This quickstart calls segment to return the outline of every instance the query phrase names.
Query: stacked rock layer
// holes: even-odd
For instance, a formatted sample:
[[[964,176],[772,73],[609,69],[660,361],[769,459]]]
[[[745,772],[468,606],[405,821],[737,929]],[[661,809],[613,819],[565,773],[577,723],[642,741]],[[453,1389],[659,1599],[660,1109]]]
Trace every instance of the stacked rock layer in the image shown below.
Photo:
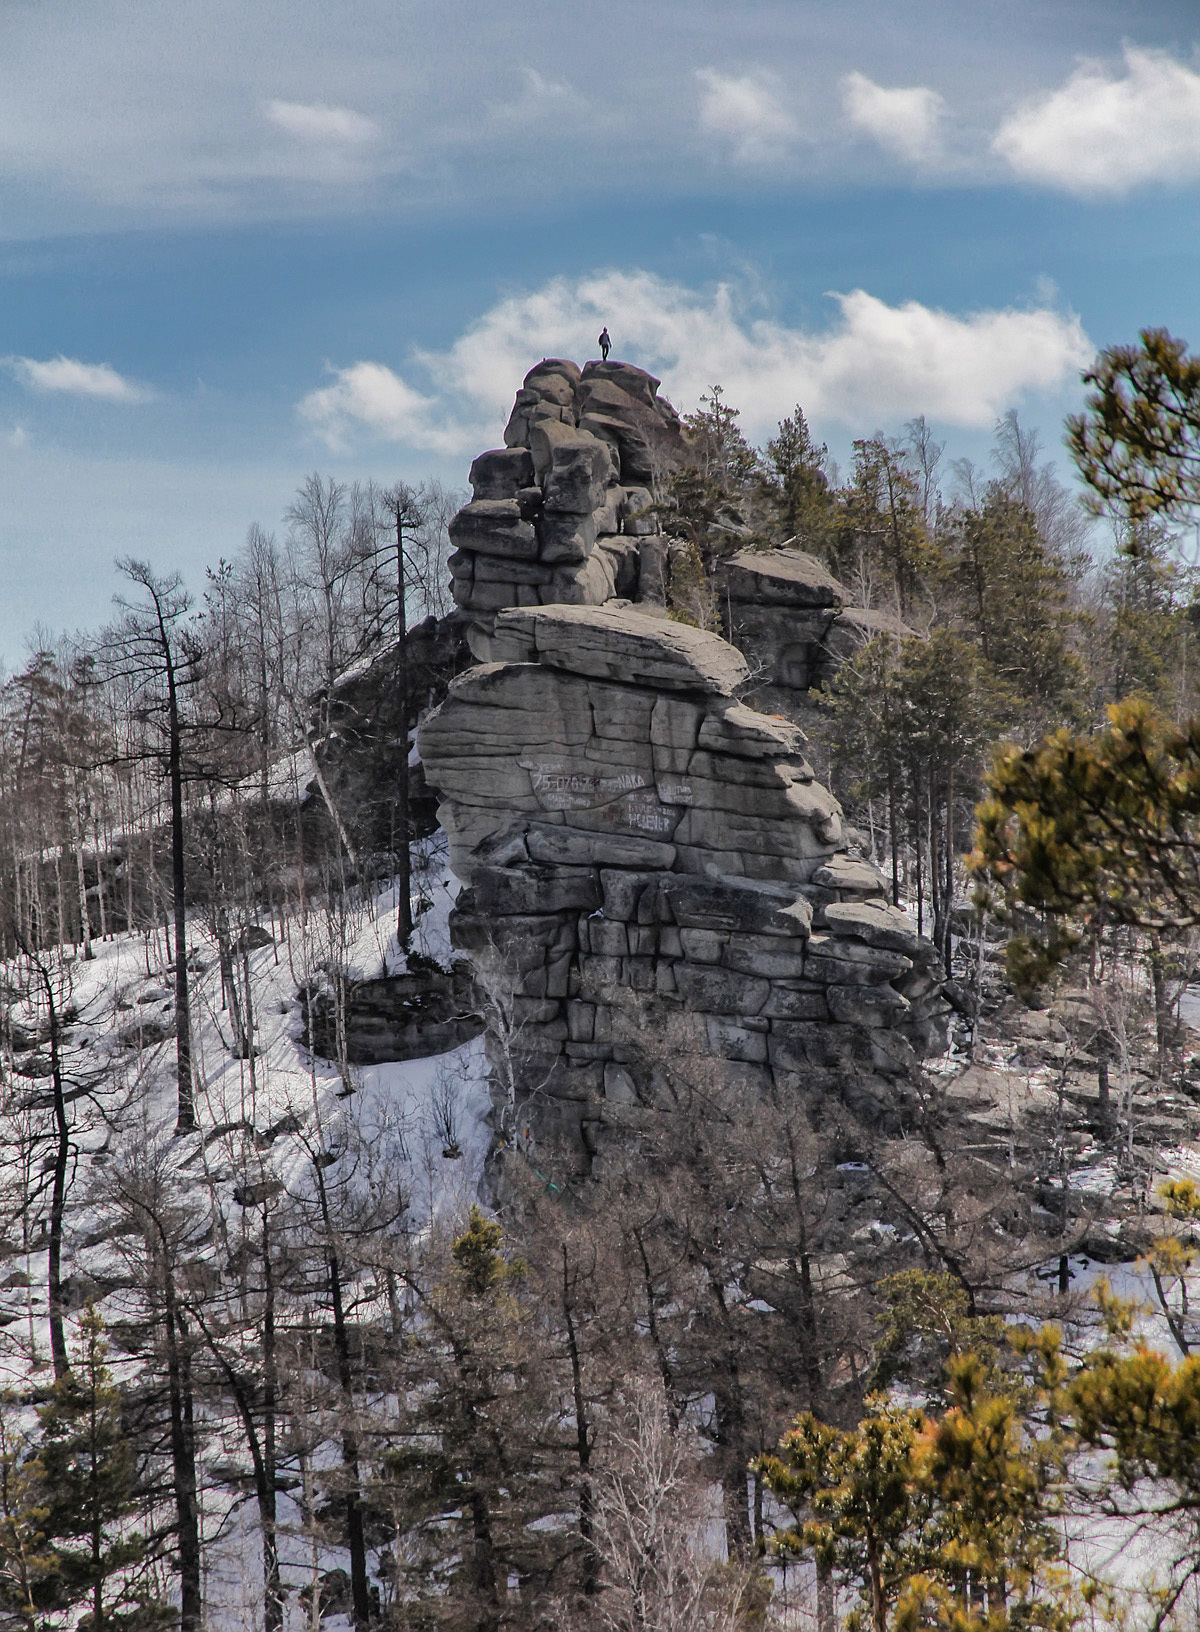
[[[599,605],[615,596],[633,598],[640,583],[662,573],[662,547],[650,489],[662,471],[679,458],[684,448],[677,414],[657,396],[659,381],[643,371],[622,363],[589,363],[582,371],[570,360],[546,359],[529,373],[518,395],[504,435],[505,447],[480,454],[469,471],[473,499],[449,524],[455,550],[450,559],[455,602],[471,616],[473,649],[483,656],[495,613],[504,607],[549,604]]]
[[[802,692],[828,683],[848,658],[869,639],[880,633],[903,639],[915,633],[891,613],[854,606],[852,593],[813,556],[796,549],[742,550],[722,564],[720,603],[727,619],[729,638],[741,651],[754,655],[757,684]]]
[[[917,1058],[945,1045],[940,970],[934,949],[886,899],[883,879],[873,865],[847,854],[838,801],[811,776],[797,727],[744,707],[735,695],[749,677],[742,655],[720,638],[628,607],[548,606],[493,613],[488,662],[462,675],[420,730],[419,751],[451,844],[451,865],[465,884],[452,920],[453,939],[504,992],[492,992],[492,1048],[501,1121],[525,1113],[541,1132],[573,1129],[594,1149],[590,1131],[654,1101],[652,1049],[630,1032],[630,1014],[683,1015],[714,1056],[763,1089],[786,1073],[879,1079],[906,1073]]]

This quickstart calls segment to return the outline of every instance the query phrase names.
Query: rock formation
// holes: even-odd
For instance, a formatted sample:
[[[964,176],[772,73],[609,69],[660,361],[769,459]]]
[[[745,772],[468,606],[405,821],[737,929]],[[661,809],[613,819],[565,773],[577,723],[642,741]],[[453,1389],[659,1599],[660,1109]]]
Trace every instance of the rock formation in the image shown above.
[[[507,1034],[489,1037],[495,1063],[506,1052],[510,1076],[499,1088],[501,1118],[532,1117],[539,1132],[574,1130],[594,1150],[599,1129],[654,1101],[653,1070],[630,1031],[630,1014],[651,1008],[689,1016],[714,1055],[763,1088],[782,1073],[862,1082],[900,1075],[944,1042],[936,951],[887,900],[875,866],[847,854],[838,803],[805,765],[799,729],[740,705],[735,693],[749,679],[745,659],[723,639],[629,607],[548,606],[498,611],[488,642],[493,660],[461,675],[418,735],[427,778],[441,793],[440,819],[450,838],[452,867],[465,884],[451,925],[455,942],[507,986],[495,1005]]]
[[[801,550],[800,549],[742,550],[723,563],[720,570],[720,603],[730,641],[754,659],[756,688],[778,688],[794,695],[828,683],[848,658],[873,635],[884,633],[900,639],[915,633],[893,614],[855,606],[853,594],[814,557]]]
[[[474,499],[451,522],[453,597],[468,616],[470,645],[477,658],[488,661],[495,614],[504,608],[559,604],[600,605],[617,598],[652,606],[666,604],[672,546],[661,534],[654,507],[656,486],[686,455],[679,416],[658,394],[660,381],[629,364],[546,359],[527,374],[504,432],[505,447],[480,454],[469,471]],[[878,631],[901,636],[913,633],[892,615],[855,606],[853,594],[812,557],[797,549],[744,550],[721,568],[719,603],[730,641],[753,659],[756,686],[779,690],[772,703],[790,710],[809,688],[823,684],[856,648]]]
[[[836,799],[812,777],[798,727],[738,701],[753,676],[738,646],[753,657],[755,690],[791,703],[878,628],[907,634],[896,620],[851,607],[852,596],[814,559],[796,550],[743,551],[727,562],[720,588],[733,643],[666,618],[663,589],[668,550],[653,509],[655,484],[686,452],[678,418],[651,376],[629,366],[546,359],[527,375],[504,434],[505,447],[479,455],[470,471],[473,499],[452,521],[452,583],[478,666],[459,676],[419,732],[418,748],[463,889],[451,922],[454,944],[472,954],[487,1011],[499,1130],[527,1121],[541,1134],[558,1129],[594,1152],[603,1126],[653,1111],[657,1099],[651,1038],[681,1022],[703,1049],[762,1090],[788,1077],[823,1083],[883,1116],[888,1084],[944,1044],[943,978],[935,950],[888,901],[878,869],[851,853]]]
[[[684,453],[678,415],[657,396],[659,381],[626,363],[590,363],[581,371],[573,361],[547,358],[526,376],[504,433],[505,447],[480,454],[469,471],[473,499],[451,522],[453,592],[456,603],[470,615],[472,649],[483,656],[496,611],[508,607],[547,604],[599,605],[615,596],[634,598],[640,583],[661,576],[663,548],[650,490],[658,475]]]

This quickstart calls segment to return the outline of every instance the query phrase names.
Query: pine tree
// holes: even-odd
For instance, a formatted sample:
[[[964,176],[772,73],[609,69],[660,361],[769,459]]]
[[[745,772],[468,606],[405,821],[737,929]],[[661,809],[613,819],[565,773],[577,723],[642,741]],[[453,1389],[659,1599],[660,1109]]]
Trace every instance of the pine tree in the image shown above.
[[[819,555],[825,554],[827,533],[835,510],[826,473],[827,447],[815,444],[802,409],[798,405],[791,415],[780,422],[776,437],[768,441],[762,485],[775,513],[782,538]]]
[[[49,1512],[45,1501],[43,1470],[34,1446],[22,1424],[23,1409],[19,1400],[9,1392],[0,1397],[0,1609],[31,1632],[42,1624],[44,1609],[56,1598],[58,1563],[45,1535]]]
[[[136,1455],[122,1424],[121,1396],[106,1366],[102,1321],[90,1305],[81,1320],[81,1348],[74,1368],[56,1382],[39,1414],[41,1443],[37,1458],[45,1524],[62,1605],[87,1606],[78,1626],[86,1632],[136,1632],[164,1625],[170,1617],[167,1607],[154,1597],[146,1570],[147,1542],[130,1524],[139,1506],[135,1491]]]
[[[1082,678],[1082,666],[1070,649],[1071,618],[1067,606],[1069,579],[1042,536],[1033,511],[1001,483],[990,484],[980,505],[961,511],[949,531],[950,579],[958,594],[963,619],[977,639],[984,658],[1025,705],[1025,710],[1044,718],[1048,711],[1056,720],[1071,703]]]

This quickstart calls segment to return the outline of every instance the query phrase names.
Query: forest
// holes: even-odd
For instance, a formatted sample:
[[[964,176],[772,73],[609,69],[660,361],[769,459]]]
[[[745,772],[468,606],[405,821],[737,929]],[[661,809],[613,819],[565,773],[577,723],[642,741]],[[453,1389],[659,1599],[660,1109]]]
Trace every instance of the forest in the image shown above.
[[[819,1089],[764,1098],[720,1051],[646,1001],[625,1044],[661,1084],[661,1106],[582,1173],[552,1138],[495,1122],[487,1081],[519,1047],[523,1013],[495,956],[467,967],[449,945],[455,883],[413,735],[471,659],[450,591],[448,526],[463,497],[442,487],[303,481],[276,535],[256,525],[192,597],[181,578],[127,557],[111,622],[70,636],[35,630],[26,661],[0,689],[0,1602],[12,1628],[365,1628],[649,1632],[783,1628],[970,1631],[1200,1625],[1200,1157],[1200,1014],[1189,995],[1200,959],[1200,565],[1195,550],[1200,362],[1159,330],[1101,355],[1066,437],[1081,480],[1075,486],[1015,411],[1000,418],[986,465],[950,458],[923,418],[858,442],[840,471],[798,408],[756,449],[718,385],[681,422],[686,456],[654,481],[651,507],[669,547],[668,618],[725,634],[720,569],[735,551],[792,548],[811,556],[892,625],[860,643],[799,711],[810,757],[913,925],[938,948],[952,1014],[950,1052],[915,1066],[889,1110]]]

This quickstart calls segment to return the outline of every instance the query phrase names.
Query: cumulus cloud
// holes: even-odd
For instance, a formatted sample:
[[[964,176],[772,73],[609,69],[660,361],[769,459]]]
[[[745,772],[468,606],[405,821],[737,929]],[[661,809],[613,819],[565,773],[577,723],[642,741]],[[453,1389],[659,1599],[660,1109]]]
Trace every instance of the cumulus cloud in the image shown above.
[[[1081,193],[1118,193],[1145,181],[1182,181],[1200,175],[1200,75],[1164,53],[1129,47],[1124,50],[1124,74],[1116,75],[1099,63],[1083,62],[1058,89],[1021,107],[1003,123],[993,139],[993,148],[1020,177]]]
[[[149,387],[121,375],[107,363],[89,364],[60,354],[57,358],[42,361],[25,357],[12,357],[6,360],[10,371],[25,385],[39,392],[66,394],[125,404],[143,403],[153,399],[154,393]]]
[[[420,448],[439,448],[441,444],[431,416],[438,404],[406,383],[394,370],[377,362],[361,361],[348,367],[331,369],[333,384],[310,391],[297,406],[300,415],[333,451],[343,451],[354,431],[364,431],[375,440],[401,442]]]
[[[837,317],[823,331],[796,327],[743,310],[738,289],[728,284],[703,292],[639,271],[610,271],[575,280],[558,278],[537,290],[500,301],[441,353],[418,353],[412,362],[431,382],[426,396],[380,363],[360,363],[337,373],[335,384],[306,396],[299,411],[316,432],[344,444],[355,432],[450,454],[467,454],[497,440],[520,378],[541,355],[592,356],[601,324],[613,330],[618,354],[658,373],[671,400],[687,411],[714,382],[722,384],[751,436],[761,440],[799,402],[814,422],[835,422],[862,433],[922,412],[943,423],[984,428],[1023,395],[1058,392],[1095,352],[1077,317],[1047,306],[953,314],[912,301],[893,306],[863,290],[833,296]]]
[[[266,103],[265,113],[268,120],[287,135],[306,142],[359,146],[377,139],[381,132],[374,121],[351,109],[318,103],[311,104],[277,100]]]
[[[702,129],[725,145],[737,163],[753,167],[773,164],[785,157],[799,133],[795,118],[782,103],[775,82],[761,71],[742,75],[725,74],[714,68],[697,69],[697,78],[701,86],[700,121]]]
[[[852,126],[870,136],[883,148],[910,162],[918,163],[932,158],[938,150],[938,126],[944,104],[939,93],[925,87],[889,88],[878,85],[860,72],[853,72],[842,80],[843,109]]]

